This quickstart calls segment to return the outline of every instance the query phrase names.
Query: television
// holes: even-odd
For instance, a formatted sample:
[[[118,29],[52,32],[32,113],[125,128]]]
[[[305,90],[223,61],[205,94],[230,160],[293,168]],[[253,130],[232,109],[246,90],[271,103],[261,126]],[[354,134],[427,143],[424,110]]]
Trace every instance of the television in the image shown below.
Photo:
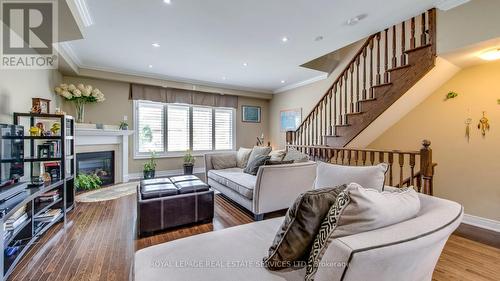
[[[18,183],[20,179],[24,174],[24,130],[23,126],[0,124],[0,189]]]

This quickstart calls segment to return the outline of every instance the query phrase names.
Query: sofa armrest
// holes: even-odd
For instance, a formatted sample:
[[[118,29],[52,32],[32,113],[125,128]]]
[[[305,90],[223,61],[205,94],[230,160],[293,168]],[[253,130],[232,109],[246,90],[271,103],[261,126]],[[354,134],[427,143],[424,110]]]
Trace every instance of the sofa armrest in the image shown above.
[[[237,151],[226,151],[224,152],[213,152],[204,154],[205,171],[205,175],[207,182],[208,180],[208,171],[213,170],[212,159],[213,156],[230,155],[236,155],[237,153]]]
[[[316,175],[316,163],[312,161],[307,161],[309,162],[280,165],[261,166],[258,171],[256,181],[253,197],[253,210],[254,214],[262,214],[283,209],[287,209],[291,206],[298,195],[306,191],[313,189],[313,185]]]

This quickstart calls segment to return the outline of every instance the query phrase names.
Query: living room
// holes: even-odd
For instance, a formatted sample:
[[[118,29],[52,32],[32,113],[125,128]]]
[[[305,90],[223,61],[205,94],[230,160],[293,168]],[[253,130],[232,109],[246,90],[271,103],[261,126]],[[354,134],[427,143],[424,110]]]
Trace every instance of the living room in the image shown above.
[[[495,124],[500,118],[499,3],[491,0],[397,1],[346,3],[341,1],[245,3],[241,1],[158,0],[121,2],[88,0],[41,1],[50,11],[5,0],[2,4],[2,67],[0,71],[1,183],[0,202],[3,224],[2,280],[368,280],[500,280],[500,193],[497,182],[499,137]],[[21,9],[34,11],[51,23],[50,39],[33,24],[36,17],[23,21]],[[32,50],[24,54],[15,48]]]

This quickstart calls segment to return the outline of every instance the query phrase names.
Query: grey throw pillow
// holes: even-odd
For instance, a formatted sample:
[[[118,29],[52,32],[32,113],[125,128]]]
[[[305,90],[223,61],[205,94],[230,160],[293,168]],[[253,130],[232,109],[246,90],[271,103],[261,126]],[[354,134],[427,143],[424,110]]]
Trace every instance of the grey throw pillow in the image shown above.
[[[252,151],[252,149],[240,147],[238,151],[236,156],[237,160],[237,167],[240,168],[244,169],[246,166],[248,162],[249,157]]]
[[[278,165],[293,164],[294,162],[290,160],[291,161],[273,161],[272,158],[270,160],[266,161],[264,165]]]
[[[258,171],[259,167],[264,165],[264,163],[270,159],[270,156],[264,155],[258,155],[253,161],[249,161],[245,169],[244,168],[244,173],[250,174],[252,175],[256,175]]]
[[[220,154],[218,155],[212,155],[211,161],[212,165],[215,170],[219,170],[224,169],[237,167],[237,164],[236,155],[232,154]]]
[[[327,212],[335,202],[337,197],[347,186],[343,185],[338,187],[311,190],[301,194],[287,212],[284,221],[279,229],[269,250],[268,256],[263,259],[264,265],[271,270],[279,270],[291,267],[295,268],[304,267],[306,264],[312,244]]]
[[[307,162],[309,159],[308,155],[305,154],[295,149],[291,148],[287,150],[287,152],[283,159],[283,161],[289,161],[291,160],[295,162],[293,163]]]
[[[248,159],[248,163],[252,162],[257,156],[267,156],[272,150],[272,148],[270,147],[266,147],[254,146],[250,155]]]

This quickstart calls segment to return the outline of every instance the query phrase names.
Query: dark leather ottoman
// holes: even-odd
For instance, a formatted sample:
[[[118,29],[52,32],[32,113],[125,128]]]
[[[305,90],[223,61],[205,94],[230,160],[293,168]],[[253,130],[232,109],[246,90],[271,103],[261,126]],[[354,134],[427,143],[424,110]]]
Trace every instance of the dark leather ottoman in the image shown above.
[[[189,224],[203,222],[211,222],[214,214],[214,192],[209,186],[194,176],[178,176],[180,177],[162,178],[141,181],[137,188],[137,213],[138,233],[140,237],[158,231]]]

